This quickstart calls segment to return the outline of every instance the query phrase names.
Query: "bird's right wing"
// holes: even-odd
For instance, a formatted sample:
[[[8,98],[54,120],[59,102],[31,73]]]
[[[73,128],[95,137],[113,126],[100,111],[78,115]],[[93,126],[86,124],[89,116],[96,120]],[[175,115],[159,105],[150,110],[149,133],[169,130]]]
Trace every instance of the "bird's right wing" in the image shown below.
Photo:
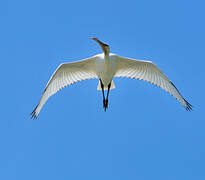
[[[178,90],[175,86],[161,70],[155,65],[152,62],[148,61],[136,60],[117,56],[116,59],[118,65],[115,77],[125,77],[137,79],[146,81],[151,83],[160,87],[171,94],[173,96],[184,106],[186,110],[190,110],[192,109],[192,105],[187,102],[182,96]]]
[[[63,88],[76,82],[84,80],[97,78],[95,62],[96,58],[96,56],[89,58],[79,61],[70,63],[66,63],[59,65],[59,66],[53,74],[47,84],[44,90],[38,105],[36,107],[31,114],[31,118],[37,118],[43,106],[50,96],[54,95],[56,93]]]

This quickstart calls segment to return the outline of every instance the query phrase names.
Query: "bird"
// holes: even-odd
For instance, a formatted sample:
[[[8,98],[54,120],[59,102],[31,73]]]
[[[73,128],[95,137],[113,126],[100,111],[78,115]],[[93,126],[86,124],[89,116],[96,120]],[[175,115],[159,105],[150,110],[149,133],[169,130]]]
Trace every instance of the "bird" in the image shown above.
[[[99,79],[97,90],[102,91],[103,101],[103,107],[105,111],[108,109],[108,99],[110,90],[115,88],[113,78],[117,77],[123,77],[146,81],[159,87],[166,91],[178,100],[185,109],[189,111],[192,110],[192,106],[187,100],[183,98],[179,91],[173,83],[168,78],[155,64],[150,61],[138,60],[120,56],[116,54],[110,52],[110,46],[107,44],[102,42],[96,37],[89,38],[93,40],[99,44],[102,49],[103,53],[98,54],[89,58],[84,59],[79,61],[73,62],[64,63],[60,64],[51,77],[47,84],[45,88],[38,104],[35,108],[30,115],[31,115],[31,119],[37,119],[38,116],[42,108],[48,99],[50,97],[65,87],[77,82],[90,79]],[[105,98],[105,90],[107,90],[107,94]]]

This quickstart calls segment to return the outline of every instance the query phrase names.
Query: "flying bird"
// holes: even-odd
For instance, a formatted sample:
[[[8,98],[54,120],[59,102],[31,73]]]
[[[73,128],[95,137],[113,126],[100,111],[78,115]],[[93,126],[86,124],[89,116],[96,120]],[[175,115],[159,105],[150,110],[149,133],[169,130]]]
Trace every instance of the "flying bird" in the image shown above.
[[[168,92],[180,102],[185,109],[189,111],[192,110],[192,105],[184,99],[178,90],[175,86],[161,70],[154,64],[150,61],[137,60],[119,56],[110,52],[110,47],[106,44],[97,39],[96,37],[90,38],[96,42],[102,47],[103,53],[94,56],[89,58],[74,62],[60,64],[49,80],[45,88],[38,104],[31,114],[31,119],[36,119],[38,116],[42,108],[48,99],[50,97],[65,87],[79,81],[91,79],[99,79],[99,83],[96,90],[102,90],[103,100],[103,107],[106,112],[108,105],[108,99],[109,93],[111,89],[115,88],[113,80],[114,77],[124,77],[142,80],[149,82],[155,85],[160,87]],[[104,90],[107,90],[107,94],[105,98]]]

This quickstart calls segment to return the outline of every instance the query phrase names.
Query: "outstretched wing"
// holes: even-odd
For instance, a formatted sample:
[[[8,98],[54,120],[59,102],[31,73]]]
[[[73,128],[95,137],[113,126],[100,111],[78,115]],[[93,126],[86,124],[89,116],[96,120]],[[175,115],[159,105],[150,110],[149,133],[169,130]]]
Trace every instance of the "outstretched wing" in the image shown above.
[[[44,90],[38,105],[36,107],[31,114],[31,118],[35,119],[36,118],[37,118],[43,106],[49,98],[63,88],[76,82],[84,80],[97,78],[97,77],[95,65],[96,56],[79,61],[71,63],[64,63],[60,65],[59,66],[53,74],[47,84]]]
[[[125,77],[137,79],[146,81],[151,83],[160,87],[171,94],[173,96],[183,105],[185,109],[189,111],[192,110],[192,105],[185,100],[180,93],[173,83],[169,80],[167,76],[163,74],[163,72],[155,65],[152,62],[148,61],[144,61],[131,59],[118,56],[117,56],[116,60],[118,65],[115,77]]]

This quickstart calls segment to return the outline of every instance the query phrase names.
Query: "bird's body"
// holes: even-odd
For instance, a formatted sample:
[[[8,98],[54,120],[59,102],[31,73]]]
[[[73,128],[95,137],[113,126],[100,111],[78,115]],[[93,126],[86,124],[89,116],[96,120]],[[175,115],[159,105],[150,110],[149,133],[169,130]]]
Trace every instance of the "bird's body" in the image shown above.
[[[71,63],[65,63],[60,65],[56,70],[50,79],[46,86],[39,103],[31,114],[33,118],[37,118],[43,106],[50,96],[51,96],[63,88],[69,85],[79,81],[90,79],[99,79],[99,83],[97,89],[102,90],[103,96],[103,105],[105,112],[108,107],[108,102],[109,90],[115,88],[113,80],[114,77],[125,77],[137,79],[146,81],[158,86],[168,92],[173,96],[188,110],[192,110],[192,105],[190,104],[184,99],[175,86],[162,72],[159,68],[150,61],[136,60],[119,56],[115,54],[111,53],[108,45],[103,43],[96,38],[91,38],[94,40],[102,47],[104,53],[96,55],[90,58],[75,62]],[[108,90],[106,98],[105,99],[104,90]]]
[[[108,85],[112,80],[115,74],[117,68],[116,57],[115,55],[110,53],[108,56],[106,56],[102,53],[103,54],[96,55],[96,61],[95,59],[96,68],[96,72],[98,76],[98,78],[102,80],[103,84],[105,89],[107,89]]]

